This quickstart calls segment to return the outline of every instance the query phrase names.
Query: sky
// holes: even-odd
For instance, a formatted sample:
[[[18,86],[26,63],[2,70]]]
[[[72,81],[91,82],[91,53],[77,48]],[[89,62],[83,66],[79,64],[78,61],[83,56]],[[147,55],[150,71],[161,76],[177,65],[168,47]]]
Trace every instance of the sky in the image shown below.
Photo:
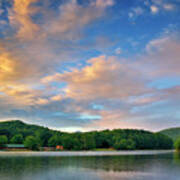
[[[180,0],[0,0],[0,121],[19,119],[29,123],[37,124],[64,131],[83,131],[124,128],[143,129],[155,131],[170,127],[180,126]]]

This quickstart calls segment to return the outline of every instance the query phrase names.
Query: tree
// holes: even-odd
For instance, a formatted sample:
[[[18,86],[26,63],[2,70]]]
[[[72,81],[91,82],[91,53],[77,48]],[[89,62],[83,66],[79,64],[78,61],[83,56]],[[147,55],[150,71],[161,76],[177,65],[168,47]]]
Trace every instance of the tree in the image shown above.
[[[45,128],[47,129],[42,129],[35,132],[35,134],[37,138],[37,140],[38,138],[41,146],[44,147],[48,146],[48,141],[49,139],[52,135],[49,130],[50,129]]]
[[[113,136],[108,132],[103,131],[101,132],[94,132],[94,136],[96,147],[97,148],[109,148],[111,143],[112,143],[111,137]]]
[[[8,143],[8,139],[7,136],[3,135],[1,135],[0,138],[0,146],[2,146]]]
[[[117,138],[116,141],[114,145],[114,148],[118,150],[125,150],[127,145],[127,143],[126,139],[118,140]]]
[[[179,151],[180,151],[180,137],[178,138],[177,139],[174,144],[176,150]]]
[[[94,149],[96,146],[94,137],[90,134],[86,134],[82,135],[82,137],[83,149],[86,150]]]
[[[136,148],[136,144],[132,139],[128,139],[127,142],[127,150],[134,150]]]
[[[64,148],[64,149],[68,150],[72,150],[74,146],[74,139],[69,135],[63,135],[62,138],[62,144]]]
[[[48,144],[48,146],[51,147],[56,147],[57,145],[61,145],[62,144],[61,137],[57,135],[53,135],[50,139],[49,137]]]
[[[22,144],[23,142],[23,136],[20,134],[16,134],[18,135],[14,135],[11,139],[10,142],[14,144]]]
[[[173,140],[167,136],[163,134],[159,133],[157,133],[155,134],[156,138],[156,147],[154,148],[159,149],[172,149],[173,147]]]
[[[39,148],[39,142],[37,138],[32,136],[28,136],[28,138],[27,136],[24,142],[24,146],[32,150],[38,150]]]
[[[114,147],[115,149],[122,150],[132,150],[136,148],[136,146],[135,142],[131,139],[126,139],[128,140],[124,139],[118,140],[120,141],[116,140]]]
[[[109,148],[113,147],[115,149],[126,149],[124,150],[131,149],[171,149],[173,144],[172,139],[167,136],[160,133],[154,133],[147,131],[141,130],[125,129],[105,130],[101,131],[97,131],[82,133],[84,132],[68,133],[51,130],[50,129],[34,125],[29,125],[24,123],[20,121],[12,121],[8,122],[0,122],[0,136],[6,136],[5,140],[1,140],[3,143],[0,144],[6,144],[7,142],[16,143],[22,143],[24,138],[27,140],[23,142],[29,145],[26,145],[32,149],[38,149],[38,147],[45,146],[55,147],[57,145],[63,145],[64,149],[71,150],[91,150],[97,148]],[[30,136],[32,138],[25,138]]]

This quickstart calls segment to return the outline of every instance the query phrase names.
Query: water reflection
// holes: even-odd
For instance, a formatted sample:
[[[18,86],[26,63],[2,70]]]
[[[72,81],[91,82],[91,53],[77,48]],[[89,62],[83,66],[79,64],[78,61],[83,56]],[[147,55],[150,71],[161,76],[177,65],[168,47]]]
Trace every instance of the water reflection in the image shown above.
[[[162,180],[180,180],[180,154],[172,154],[152,155],[144,155],[122,156],[100,156],[94,157],[60,157],[56,156],[36,157],[26,157],[20,156],[6,157],[0,156],[0,179],[3,180],[58,180],[62,179],[67,180],[110,180],[114,180],[118,179],[123,180],[151,180],[155,179]]]
[[[174,155],[174,162],[179,165],[180,165],[180,152],[175,152]]]

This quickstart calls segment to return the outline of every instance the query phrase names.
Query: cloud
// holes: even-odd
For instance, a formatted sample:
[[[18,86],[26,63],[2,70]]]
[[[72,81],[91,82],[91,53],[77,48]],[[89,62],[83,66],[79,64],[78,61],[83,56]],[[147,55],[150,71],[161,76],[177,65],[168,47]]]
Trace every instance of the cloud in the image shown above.
[[[122,52],[121,48],[117,48],[115,51],[116,54],[118,55],[122,53]]]
[[[157,6],[153,5],[150,6],[150,7],[152,14],[157,14],[159,12],[159,8]]]
[[[101,17],[104,13],[105,8],[106,8],[113,5],[113,0],[100,0],[92,1],[89,5],[85,7],[82,5],[78,4],[76,0],[72,0],[69,2],[64,4],[59,7],[59,14],[54,18],[55,17],[50,18],[49,22],[44,27],[47,34],[54,35],[70,39],[75,38],[73,37],[78,36],[78,34],[81,28],[95,20]],[[75,32],[75,36],[74,35]]]
[[[175,8],[176,7],[172,4],[164,4],[163,7],[165,10],[170,11],[174,10]]]
[[[14,0],[13,8],[9,11],[9,18],[11,25],[15,26],[17,29],[17,37],[19,38],[26,39],[30,39],[34,38],[35,34],[39,31],[39,29],[38,25],[34,23],[31,17],[31,15],[35,13],[38,10],[31,5],[39,0],[26,0],[28,1],[22,0]]]
[[[169,1],[159,0],[152,0],[152,5],[150,7],[152,13],[155,14],[159,12],[160,10],[163,11],[163,10],[166,11],[172,11],[176,9],[176,5],[170,2],[171,1],[167,2]],[[148,5],[149,7],[149,4]]]
[[[86,128],[91,130],[92,129],[113,129],[117,127],[126,128],[130,127],[129,126],[128,123],[125,122],[127,117],[129,118],[129,116],[125,110],[124,111],[118,110],[114,110],[116,111],[101,111],[101,113],[100,113],[102,117],[100,120],[95,121],[90,124],[87,125]],[[131,126],[133,126],[132,123]]]
[[[141,7],[134,7],[136,8],[132,8],[132,9],[128,14],[129,18],[133,18],[141,15],[144,13],[144,9]]]
[[[26,1],[22,0],[14,0],[8,10],[9,25],[8,30],[10,33],[6,35],[6,37],[0,39],[0,85],[5,86],[24,85],[30,84],[29,87],[33,84],[38,84],[41,77],[48,73],[50,73],[62,62],[64,62],[71,57],[72,61],[74,60],[72,57],[74,52],[73,48],[78,46],[75,42],[69,43],[69,34],[67,33],[73,34],[85,26],[103,15],[105,8],[113,5],[113,1],[108,0],[100,1],[92,1],[85,6],[78,4],[78,2],[74,0],[63,3],[61,3],[59,9],[57,10],[58,16],[54,14],[52,16],[52,10],[45,6],[43,2],[41,8],[38,6],[39,0],[30,0]],[[39,12],[48,20],[41,24],[37,22],[35,17]],[[58,36],[53,33],[57,30]],[[49,28],[47,22],[51,22]],[[45,17],[44,10],[47,10]],[[64,34],[68,34],[66,39]],[[80,45],[78,49],[81,49]],[[63,47],[67,44],[65,48]]]
[[[114,0],[96,0],[95,5],[96,3],[96,7],[98,7],[103,8],[101,7],[105,8],[105,7],[114,5]]]
[[[159,5],[163,4],[164,0],[152,0],[153,3],[157,5]]]
[[[53,81],[66,82],[67,86],[64,90],[67,97],[78,99],[82,99],[111,98],[118,98],[122,99],[131,95],[136,95],[145,92],[144,82],[140,72],[137,72],[131,65],[121,62],[119,62],[113,57],[106,58],[105,56],[101,56],[88,60],[89,65],[86,66],[79,70],[75,69],[71,72],[67,72],[63,74],[56,74],[52,76],[49,76],[43,79],[43,82]]]
[[[42,98],[43,94],[43,91],[35,89],[34,90],[31,86],[20,84],[7,84],[9,85],[5,85],[0,88],[0,92],[3,93],[2,97],[0,98],[5,98],[10,100],[9,103],[9,104],[13,104],[16,108],[19,107],[23,108],[22,109],[26,106],[29,106],[39,104],[45,104],[45,102],[48,103],[47,100]]]
[[[93,36],[95,45],[91,42],[87,43],[91,37],[84,36],[83,33],[96,22],[100,19],[103,20],[106,14],[106,9],[112,7],[116,1],[108,0],[91,0],[87,2],[71,0],[67,1],[59,1],[57,6],[52,10],[47,3],[55,3],[49,0],[41,1],[42,7],[39,6],[39,0],[31,0],[27,1],[19,0],[14,0],[8,9],[9,25],[7,20],[6,35],[1,38],[0,43],[0,118],[21,118],[32,122],[55,127],[59,126],[64,127],[83,127],[83,129],[125,127],[145,127],[150,122],[157,120],[162,123],[162,119],[166,116],[166,108],[175,109],[170,111],[176,113],[179,99],[179,85],[164,89],[159,89],[155,86],[151,87],[149,84],[158,79],[165,77],[179,77],[179,69],[180,45],[178,35],[168,35],[150,41],[145,48],[145,53],[140,55],[135,55],[129,59],[120,58],[120,56],[100,55],[101,48],[109,48],[111,45],[113,51],[117,41],[110,42],[110,36],[105,36],[100,32],[100,36]],[[167,4],[162,5],[159,1],[150,5],[159,9],[153,10],[156,13],[163,8],[171,10],[171,6]],[[130,9],[133,17],[141,15],[147,10],[140,7]],[[115,49],[116,54],[121,54],[121,49]],[[91,53],[92,47],[96,52]],[[96,23],[92,28],[97,28]],[[146,119],[148,119],[148,123],[145,124]],[[85,51],[87,56],[83,56]],[[95,58],[85,58],[93,56]]]
[[[16,80],[23,78],[22,76],[23,74],[22,68],[23,70],[23,65],[14,57],[8,52],[5,51],[0,53],[0,85],[5,84],[9,82],[14,82]],[[4,49],[2,48],[0,48],[0,49]]]
[[[180,99],[179,86],[175,87],[157,91],[152,94],[148,96],[137,96],[129,102],[127,101],[121,102],[121,106],[117,105],[115,109],[108,109],[99,111],[99,114],[102,118],[91,123],[87,124],[86,128],[90,130],[99,129],[105,129],[124,128],[128,128],[147,129],[151,128],[157,131],[167,127],[167,125],[172,127],[180,125],[179,123],[178,108],[180,104],[179,101]]]
[[[139,6],[131,8],[129,12],[128,13],[128,17],[133,20],[139,16],[145,15],[149,13],[149,12],[153,15],[155,15],[159,13],[167,11],[172,12],[177,9],[177,6],[175,2],[171,2],[166,0],[152,0],[150,1],[144,1],[144,6]],[[144,7],[145,6],[147,7]]]
[[[1,16],[4,12],[4,10],[2,9],[0,9],[0,14]]]
[[[45,105],[49,103],[48,99],[42,98],[38,98],[36,102],[36,104],[43,105]]]
[[[147,53],[149,55],[144,56],[142,61],[141,66],[143,63],[146,67],[147,73],[149,72],[152,76],[176,76],[180,75],[179,69],[180,65],[180,62],[178,57],[180,56],[180,42],[178,38],[178,35],[167,35],[169,36],[165,36],[158,39],[153,40],[148,43],[146,47]]]
[[[145,128],[149,124],[144,121],[146,118],[153,122],[156,118],[160,123],[163,115],[160,116],[156,109],[153,109],[151,113],[147,109],[156,105],[163,110],[170,105],[176,107],[180,93],[178,93],[179,88],[178,86],[164,89],[159,89],[155,87],[151,88],[149,84],[154,81],[163,77],[171,77],[173,76],[178,77],[180,64],[178,59],[180,50],[179,51],[180,44],[177,35],[168,35],[152,40],[146,45],[146,53],[143,55],[135,57],[133,61],[128,59],[123,59],[115,57],[100,56],[87,60],[87,64],[80,68],[74,68],[69,71],[48,76],[42,79],[42,83],[45,84],[60,83],[65,82],[66,86],[61,89],[63,93],[58,94],[57,97],[58,102],[64,99],[70,99],[72,100],[66,109],[66,112],[72,113],[74,111],[80,114],[85,113],[99,116],[102,118],[92,121],[83,127],[87,129],[96,129],[120,127],[140,127]],[[93,109],[92,104],[93,103],[101,105],[104,108],[98,109]],[[56,96],[51,98],[56,100]]]
[[[48,38],[49,39],[55,37],[59,39],[71,39],[78,35],[79,31],[86,25],[90,23],[104,15],[104,11],[106,8],[114,5],[114,0],[94,0],[96,1],[91,0],[86,6],[77,2],[76,0],[70,0],[66,2],[60,4],[59,8],[57,9],[56,13],[51,10],[47,5],[50,1],[43,2],[41,7],[37,5],[41,0],[30,0],[26,1],[22,0],[14,0],[13,6],[9,10],[9,17],[10,25],[15,29],[16,33],[16,38],[23,40],[32,40]],[[34,17],[39,15],[42,16],[41,19],[45,18],[47,20],[40,24]]]
[[[39,54],[39,50],[36,49],[37,53],[37,56],[35,53],[35,49],[32,53],[33,48],[37,47],[37,45],[33,47],[26,47],[22,48],[17,46],[21,45],[13,40],[9,42],[1,41],[0,42],[0,85],[6,84],[6,85],[10,83],[13,85],[21,82],[26,84],[27,83],[34,82],[46,72],[49,70],[47,68],[42,70],[39,70],[43,67],[48,63],[47,59],[49,58],[49,52],[47,49],[46,54]],[[42,62],[42,59],[45,55],[46,59],[44,58]],[[46,46],[43,46],[43,50],[44,48]]]
[[[77,112],[95,114],[101,117],[101,119],[95,120],[88,124],[83,128],[90,129],[100,129],[120,127],[123,128],[136,128],[144,128],[148,126],[149,121],[156,121],[160,124],[166,115],[166,108],[175,107],[171,111],[175,113],[177,104],[179,101],[180,95],[179,86],[174,86],[170,88],[162,89],[152,88],[147,84],[163,77],[179,77],[179,70],[180,66],[179,61],[180,44],[177,36],[167,35],[153,40],[148,43],[146,47],[146,52],[144,55],[135,57],[134,61],[119,59],[116,57],[111,57],[101,56],[88,60],[87,65],[80,69],[73,69],[69,72],[59,73],[43,78],[42,82],[46,84],[54,82],[64,82],[68,85],[64,89],[64,95],[60,95],[60,97],[73,99],[76,103],[70,103],[68,107],[71,113],[73,109]],[[96,103],[104,107],[100,109],[91,109],[89,104]],[[160,108],[158,112],[156,107]],[[165,122],[170,123],[168,119]]]
[[[35,113],[37,115],[36,120],[41,119],[43,112],[46,111],[46,107],[48,106],[50,110],[48,111],[49,115],[46,113],[47,118],[58,119],[63,117],[53,115],[54,111],[60,111],[61,109],[55,106],[63,107],[62,102],[66,101],[64,97],[61,95],[54,93],[55,88],[41,84],[40,79],[46,74],[54,72],[58,65],[67,60],[74,61],[74,49],[77,48],[82,51],[85,48],[80,46],[70,37],[77,37],[76,40],[79,40],[83,38],[82,36],[76,36],[84,27],[102,17],[105,15],[105,9],[113,5],[113,1],[111,0],[89,1],[89,3],[81,4],[74,0],[66,2],[61,2],[55,13],[47,6],[48,1],[42,3],[41,7],[38,6],[39,0],[30,0],[26,1],[22,0],[14,0],[8,8],[8,14],[9,24],[7,23],[8,32],[5,37],[0,39],[0,96],[1,118],[8,117],[10,118],[19,116],[19,118],[31,119]],[[70,108],[70,112],[74,115],[68,115],[67,119],[74,119],[72,118],[81,116],[75,112]],[[39,15],[47,20],[40,23],[37,19]]]
[[[39,0],[30,0],[26,1],[22,0],[14,0],[8,10],[9,25],[8,28],[9,33],[4,38],[0,40],[1,58],[6,56],[6,60],[1,61],[1,71],[8,62],[13,72],[5,72],[0,76],[5,76],[14,79],[26,78],[34,80],[37,80],[46,73],[50,73],[52,71],[63,62],[68,61],[74,61],[74,57],[73,54],[77,53],[76,48],[83,52],[84,48],[77,43],[83,37],[78,35],[85,25],[86,26],[104,15],[106,8],[113,5],[113,1],[109,0],[99,1],[90,1],[87,5],[80,4],[75,0],[68,1],[60,4],[56,12],[57,13],[52,13],[52,9],[47,6],[45,2],[42,3],[42,7],[38,7]],[[38,23],[37,16],[47,19],[42,23]],[[74,36],[77,41],[73,40]],[[47,3],[51,3],[48,0]],[[11,73],[17,73],[17,75]]]

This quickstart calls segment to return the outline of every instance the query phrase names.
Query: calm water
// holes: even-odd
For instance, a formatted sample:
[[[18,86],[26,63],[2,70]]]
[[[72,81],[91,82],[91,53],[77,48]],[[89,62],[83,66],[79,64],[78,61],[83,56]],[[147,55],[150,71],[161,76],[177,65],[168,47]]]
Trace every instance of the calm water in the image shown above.
[[[115,153],[114,157],[112,152],[108,153],[104,152],[95,152],[83,153],[86,155],[84,157],[82,153],[74,153],[72,157],[70,153],[4,153],[0,153],[0,180],[180,180],[180,154],[169,152],[138,152],[128,153],[124,152],[119,154]]]

